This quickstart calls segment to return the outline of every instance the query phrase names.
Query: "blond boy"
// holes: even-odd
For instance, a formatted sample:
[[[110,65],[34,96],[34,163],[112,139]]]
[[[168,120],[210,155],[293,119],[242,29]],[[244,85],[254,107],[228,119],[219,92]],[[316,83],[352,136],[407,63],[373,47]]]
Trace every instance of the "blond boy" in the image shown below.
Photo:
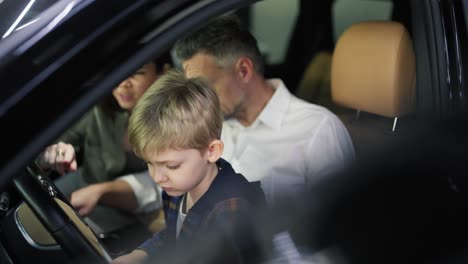
[[[131,253],[115,259],[112,263],[139,263],[156,254],[159,248],[169,241],[187,240],[214,228],[232,224],[242,215],[249,214],[264,197],[259,185],[249,183],[241,174],[236,174],[228,162],[220,158],[223,152],[223,143],[220,139],[223,120],[219,100],[215,93],[205,82],[198,78],[186,78],[181,72],[171,71],[157,80],[139,101],[130,118],[129,131],[130,142],[136,154],[147,162],[151,177],[163,190],[163,199],[166,218],[166,229],[156,234]]]

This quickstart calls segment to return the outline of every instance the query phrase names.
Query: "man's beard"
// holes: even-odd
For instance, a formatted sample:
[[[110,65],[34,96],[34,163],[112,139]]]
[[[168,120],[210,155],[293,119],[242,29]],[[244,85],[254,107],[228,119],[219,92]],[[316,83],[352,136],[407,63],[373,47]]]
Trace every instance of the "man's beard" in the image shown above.
[[[240,103],[238,103],[230,113],[224,113],[223,111],[224,120],[227,120],[233,118],[238,118],[240,114],[242,111],[242,104]]]

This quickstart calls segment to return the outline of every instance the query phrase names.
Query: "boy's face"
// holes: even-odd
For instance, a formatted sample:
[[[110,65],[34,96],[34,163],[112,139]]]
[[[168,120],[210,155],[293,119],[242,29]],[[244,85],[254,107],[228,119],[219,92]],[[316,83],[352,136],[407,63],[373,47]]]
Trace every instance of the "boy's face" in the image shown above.
[[[139,69],[132,75],[127,78],[119,84],[117,88],[113,90],[113,95],[122,109],[128,110],[132,110],[140,98],[149,87],[155,82],[157,78],[156,67],[154,63],[148,63]]]
[[[188,78],[201,77],[207,80],[212,86],[220,99],[221,109],[226,118],[232,117],[236,117],[236,114],[243,109],[241,109],[244,103],[245,95],[237,77],[237,73],[233,66],[220,67],[216,62],[214,56],[203,53],[199,53],[189,59],[184,61],[183,64],[184,72]]]
[[[170,196],[179,196],[187,192],[196,190],[207,176],[209,171],[208,151],[204,151],[203,154],[197,149],[184,149],[180,150],[171,149],[161,152],[156,152],[146,153],[145,157],[150,174],[154,181]]]

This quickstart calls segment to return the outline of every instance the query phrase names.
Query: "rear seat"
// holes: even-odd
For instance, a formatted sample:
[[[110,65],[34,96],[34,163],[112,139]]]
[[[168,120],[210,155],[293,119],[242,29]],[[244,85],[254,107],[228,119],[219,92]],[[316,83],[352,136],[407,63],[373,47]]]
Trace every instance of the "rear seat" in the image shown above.
[[[404,133],[408,126],[406,118],[403,122],[401,118],[408,117],[415,107],[415,87],[416,77],[414,52],[409,34],[401,23],[388,21],[374,21],[357,23],[348,28],[341,36],[337,43],[332,59],[331,76],[331,93],[333,102],[341,106],[356,110],[357,115],[353,114],[339,114],[349,131],[353,140],[358,158],[370,154],[379,147],[387,144],[391,144],[399,133]]]
[[[331,101],[330,88],[330,82],[331,60],[332,56],[331,52],[325,51],[319,51],[313,58],[310,62],[305,70],[297,88],[296,92],[296,96],[300,98],[309,102],[321,105],[330,109],[332,109],[333,105]]]

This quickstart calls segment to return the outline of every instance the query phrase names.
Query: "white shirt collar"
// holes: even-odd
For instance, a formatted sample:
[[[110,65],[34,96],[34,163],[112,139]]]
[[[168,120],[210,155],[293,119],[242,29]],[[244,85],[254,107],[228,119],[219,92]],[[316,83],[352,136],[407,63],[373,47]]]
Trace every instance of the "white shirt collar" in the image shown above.
[[[280,129],[283,119],[286,114],[291,98],[291,94],[284,84],[282,80],[278,79],[269,79],[268,82],[273,88],[275,91],[272,97],[264,108],[259,115],[254,123],[261,122],[270,127],[274,129]]]

